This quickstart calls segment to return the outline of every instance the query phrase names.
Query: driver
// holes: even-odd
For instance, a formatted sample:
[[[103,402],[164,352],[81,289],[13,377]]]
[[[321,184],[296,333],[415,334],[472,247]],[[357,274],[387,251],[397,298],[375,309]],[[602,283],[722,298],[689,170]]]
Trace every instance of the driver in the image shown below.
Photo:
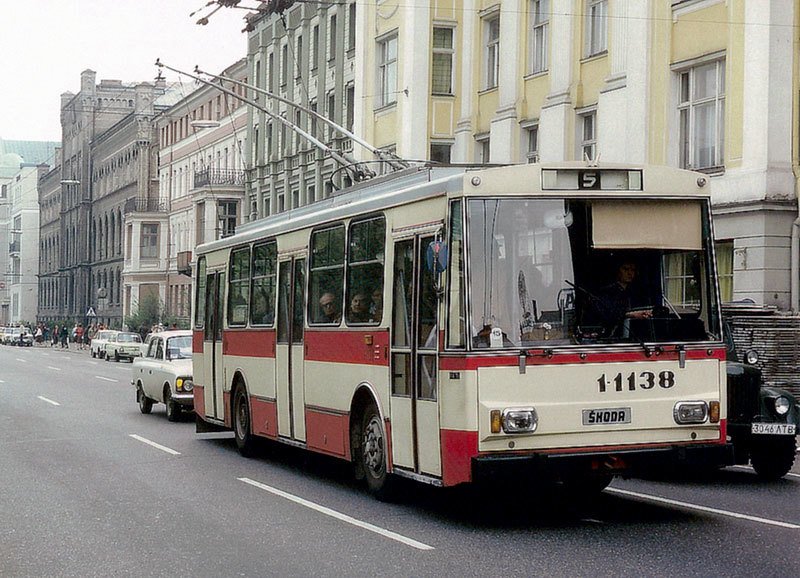
[[[614,329],[623,324],[626,319],[650,319],[653,314],[652,308],[640,309],[634,309],[632,305],[633,299],[632,285],[636,277],[637,271],[636,264],[628,259],[620,263],[617,269],[615,281],[598,292],[597,298],[592,300],[593,317],[596,317],[600,324],[606,328],[612,333]]]

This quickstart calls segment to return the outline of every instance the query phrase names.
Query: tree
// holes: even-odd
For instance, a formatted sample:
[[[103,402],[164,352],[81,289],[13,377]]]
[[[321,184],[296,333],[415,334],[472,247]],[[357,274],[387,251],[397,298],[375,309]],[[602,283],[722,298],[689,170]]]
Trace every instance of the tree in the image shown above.
[[[143,336],[150,332],[152,326],[157,325],[161,320],[161,314],[163,306],[157,295],[150,294],[143,297],[136,303],[136,313],[129,316],[125,317],[125,323],[131,331],[137,332]]]

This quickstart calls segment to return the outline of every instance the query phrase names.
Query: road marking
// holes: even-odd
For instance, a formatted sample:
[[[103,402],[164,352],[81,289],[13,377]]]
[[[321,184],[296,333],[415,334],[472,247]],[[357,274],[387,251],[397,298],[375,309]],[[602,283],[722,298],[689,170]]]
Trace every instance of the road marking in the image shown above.
[[[691,510],[695,510],[740,519],[746,520],[769,525],[792,529],[800,529],[800,525],[796,524],[763,518],[735,512],[674,500],[652,495],[614,488],[607,488],[605,491],[610,493],[637,498],[648,501],[676,506]]]
[[[118,383],[119,381],[120,380],[105,377],[101,376],[93,376],[98,379],[107,381],[111,382],[115,382]]]
[[[293,495],[283,491],[247,478],[238,478],[238,480],[291,501],[342,521],[370,531],[420,550],[434,550],[435,548],[431,546],[393,532],[366,522],[361,521],[326,507]]]
[[[16,361],[24,363],[27,363],[27,360],[19,358],[16,358]]]
[[[61,371],[62,369],[57,367],[49,366],[47,366],[47,368],[52,370]]]
[[[98,362],[94,361],[85,360],[85,364],[86,363],[94,365],[97,365],[97,363]]]
[[[61,404],[45,397],[41,396],[37,396],[38,398],[39,399],[55,406],[60,406]]]
[[[135,434],[129,434],[129,436],[135,439],[151,446],[167,453],[174,455],[180,455],[180,453],[172,449],[142,437]]]
[[[742,470],[751,472],[755,472],[755,470],[751,467],[753,466],[737,465],[733,465],[735,466],[730,466],[730,469]],[[784,475],[790,477],[800,478],[800,474],[791,473],[791,472]]]
[[[68,360],[72,358],[68,356],[67,356],[62,356],[62,359],[66,359]]]
[[[44,356],[48,356],[51,354],[44,352],[42,352],[42,355]]]

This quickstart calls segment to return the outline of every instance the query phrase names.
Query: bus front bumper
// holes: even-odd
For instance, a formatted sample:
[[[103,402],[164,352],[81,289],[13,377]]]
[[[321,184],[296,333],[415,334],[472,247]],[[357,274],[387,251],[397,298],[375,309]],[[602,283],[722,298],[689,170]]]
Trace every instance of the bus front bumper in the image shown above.
[[[499,454],[480,455],[472,459],[473,480],[477,482],[513,478],[557,481],[576,476],[605,474],[622,475],[638,475],[672,471],[676,468],[690,470],[694,467],[706,469],[733,465],[733,445],[716,443],[679,446],[666,446],[651,448],[619,449],[608,451],[533,453],[505,455]]]

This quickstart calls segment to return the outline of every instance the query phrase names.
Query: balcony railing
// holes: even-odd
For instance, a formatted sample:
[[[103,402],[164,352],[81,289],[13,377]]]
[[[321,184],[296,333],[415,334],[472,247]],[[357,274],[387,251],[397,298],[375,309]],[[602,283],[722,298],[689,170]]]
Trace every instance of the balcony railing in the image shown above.
[[[168,211],[168,206],[167,199],[163,198],[129,198],[124,205],[124,213],[126,214],[136,212],[164,213]]]
[[[238,170],[216,169],[205,169],[194,173],[194,188],[198,188],[203,186],[216,185],[226,185],[243,186],[245,181],[244,171]]]

